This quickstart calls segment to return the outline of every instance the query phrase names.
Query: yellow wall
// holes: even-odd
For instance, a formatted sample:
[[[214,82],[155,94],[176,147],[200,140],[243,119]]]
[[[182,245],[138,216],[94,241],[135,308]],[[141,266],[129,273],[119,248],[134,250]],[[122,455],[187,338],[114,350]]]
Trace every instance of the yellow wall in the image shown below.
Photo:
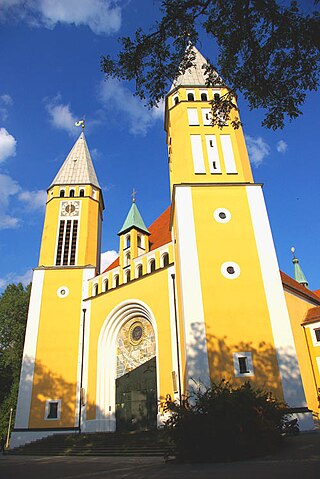
[[[299,365],[306,397],[308,408],[316,412],[319,412],[319,402],[317,398],[317,387],[314,374],[317,372],[317,365],[313,364],[314,369],[312,370],[311,358],[313,358],[313,362],[315,363],[314,348],[308,327],[305,332],[301,324],[306,315],[307,311],[315,305],[287,291],[285,291],[285,296],[290,318],[291,325],[295,343]]]
[[[30,420],[29,428],[49,427],[74,427],[75,409],[79,331],[81,315],[82,276],[83,269],[69,269],[65,268],[58,270],[49,270],[45,272],[37,345]],[[61,420],[44,420],[45,412],[45,401],[51,399],[62,399]],[[69,295],[64,298],[59,298],[56,291],[63,286],[69,288]]]
[[[200,268],[200,275],[208,346],[211,377],[216,380],[226,377],[236,384],[241,383],[249,378],[234,378],[233,352],[251,352],[255,376],[251,379],[254,384],[271,390],[282,400],[282,391],[267,303],[265,295],[259,260],[245,187],[214,186],[216,187],[197,187],[192,189],[195,228]],[[228,260],[239,264],[241,271],[237,279],[227,279],[221,273],[221,265]],[[214,208],[222,206],[230,211],[232,216],[228,223],[218,223],[213,216]]]
[[[173,397],[172,375],[172,354],[168,288],[168,270],[165,268],[133,281],[125,285],[101,294],[91,300],[91,329],[90,333],[88,383],[87,401],[88,405],[87,414],[87,419],[94,419],[95,415],[97,368],[98,340],[104,321],[115,306],[128,299],[133,300],[137,299],[143,301],[152,311],[156,321],[158,333],[158,361],[160,390],[157,393],[164,399],[169,392]],[[159,299],[159,292],[161,292],[161,302]]]

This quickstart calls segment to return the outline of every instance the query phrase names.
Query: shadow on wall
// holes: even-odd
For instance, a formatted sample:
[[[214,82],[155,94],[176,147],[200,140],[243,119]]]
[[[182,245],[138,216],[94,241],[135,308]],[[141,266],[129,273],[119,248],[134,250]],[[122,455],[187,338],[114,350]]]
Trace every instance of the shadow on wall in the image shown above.
[[[227,336],[219,337],[211,333],[207,327],[206,337],[208,352],[208,358],[211,381],[217,383],[224,379],[235,385],[240,385],[247,381],[251,381],[254,387],[270,391],[280,400],[283,400],[283,394],[278,365],[276,350],[271,344],[263,341],[257,343],[242,341],[235,343],[231,342]],[[288,392],[287,398],[296,398],[296,390],[297,384],[301,384],[301,380],[299,375],[299,371],[296,367],[297,364],[295,352],[288,349],[279,351],[282,359],[282,382],[286,384],[286,388]],[[202,350],[196,346],[201,343],[203,327],[194,322],[192,325],[193,341],[193,350],[188,365],[189,371],[195,372],[203,370],[205,357]],[[254,372],[254,376],[250,377],[235,377],[233,354],[238,352],[247,352],[251,353]],[[192,374],[196,384],[201,383],[201,376]],[[289,392],[291,387],[292,393]]]
[[[62,376],[50,370],[39,361],[35,363],[31,407],[29,421],[29,428],[73,428],[79,426],[75,422],[80,406],[76,404],[78,398],[76,398],[76,383],[69,382]],[[22,378],[20,395],[24,398],[28,397],[32,386],[33,368],[33,362],[28,359],[24,361],[22,373]],[[47,418],[48,414],[48,406],[46,407],[47,401],[60,401],[60,419],[53,419]],[[96,405],[87,401],[84,394],[85,409],[96,412]],[[22,410],[24,405],[22,400]],[[17,427],[19,427],[19,421]]]

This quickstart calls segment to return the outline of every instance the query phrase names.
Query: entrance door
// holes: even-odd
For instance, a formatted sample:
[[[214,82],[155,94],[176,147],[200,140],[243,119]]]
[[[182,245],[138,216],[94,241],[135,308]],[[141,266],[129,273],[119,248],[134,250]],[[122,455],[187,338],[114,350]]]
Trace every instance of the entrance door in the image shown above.
[[[124,431],[143,430],[156,428],[157,422],[157,394],[156,371],[156,358],[154,357],[131,371],[116,379],[116,411],[117,431]]]

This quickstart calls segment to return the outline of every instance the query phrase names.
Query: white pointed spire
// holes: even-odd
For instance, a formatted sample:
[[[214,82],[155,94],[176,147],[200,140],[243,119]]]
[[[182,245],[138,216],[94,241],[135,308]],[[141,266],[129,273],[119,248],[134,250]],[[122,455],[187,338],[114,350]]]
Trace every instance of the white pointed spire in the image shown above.
[[[100,188],[86,141],[83,131],[81,133],[60,169],[50,186],[57,185],[86,184],[90,184],[96,187]]]
[[[186,71],[175,80],[172,85],[170,91],[179,86],[206,86],[207,75],[203,66],[209,63],[207,61],[203,56],[197,49],[195,46],[189,46],[188,49],[193,53],[195,57],[193,61],[193,67],[186,69]],[[218,73],[217,76],[218,79]]]

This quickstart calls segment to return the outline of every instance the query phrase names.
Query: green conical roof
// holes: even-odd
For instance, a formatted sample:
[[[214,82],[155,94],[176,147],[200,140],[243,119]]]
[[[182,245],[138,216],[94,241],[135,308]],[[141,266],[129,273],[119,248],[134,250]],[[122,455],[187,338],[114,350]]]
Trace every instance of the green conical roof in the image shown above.
[[[295,257],[294,252],[294,248],[292,248],[293,256],[292,263],[293,261],[294,267],[294,279],[298,282],[306,287],[308,287],[308,282],[303,272],[299,263],[299,260]]]
[[[147,234],[150,234],[144,223],[144,222],[137,207],[135,202],[133,202],[129,212],[123,225],[121,229],[118,234],[119,235],[124,233],[134,228],[138,229],[143,232]]]

